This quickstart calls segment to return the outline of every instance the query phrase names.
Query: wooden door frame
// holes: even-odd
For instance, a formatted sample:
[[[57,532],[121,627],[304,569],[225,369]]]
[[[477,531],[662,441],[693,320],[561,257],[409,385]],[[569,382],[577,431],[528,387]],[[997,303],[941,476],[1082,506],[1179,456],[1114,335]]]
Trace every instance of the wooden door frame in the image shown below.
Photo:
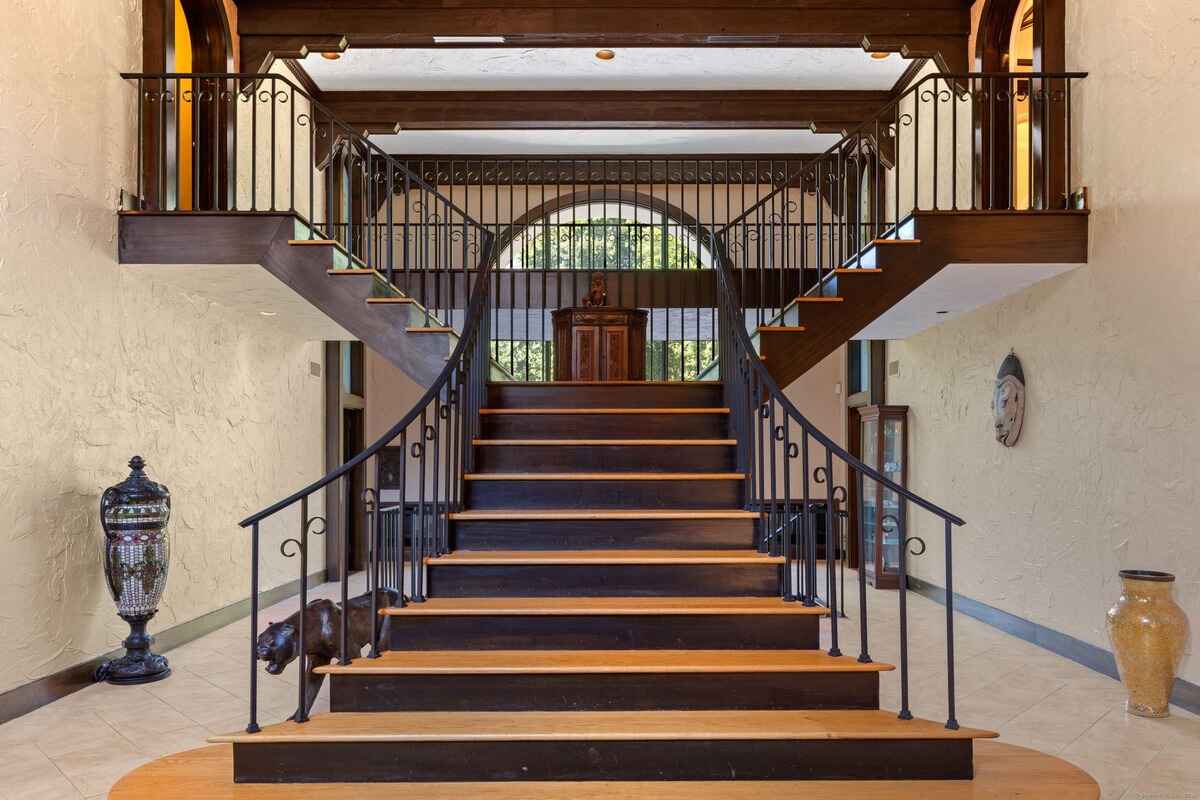
[[[1030,101],[1033,174],[1048,178],[1045,187],[1035,180],[1030,187],[1030,201],[1033,208],[1065,208],[1068,200],[1057,191],[1067,185],[1066,160],[1063,146],[1045,147],[1046,142],[1063,142],[1066,135],[1065,103],[1060,103],[1049,112]],[[983,207],[1008,208],[1011,204],[1010,182],[1006,179],[991,187],[993,175],[1006,176],[1011,173],[1012,134],[1011,125],[995,126],[992,100],[989,92],[986,102],[976,104],[974,130],[977,185],[975,189]],[[1023,0],[986,0],[977,27],[974,66],[979,73],[1012,71],[1009,52],[1012,27]],[[1066,70],[1065,49],[1065,0],[1033,0],[1033,72],[1062,72]],[[1041,85],[1048,82],[1038,81],[1030,86],[1031,98],[1037,91],[1051,91],[1054,87]]]

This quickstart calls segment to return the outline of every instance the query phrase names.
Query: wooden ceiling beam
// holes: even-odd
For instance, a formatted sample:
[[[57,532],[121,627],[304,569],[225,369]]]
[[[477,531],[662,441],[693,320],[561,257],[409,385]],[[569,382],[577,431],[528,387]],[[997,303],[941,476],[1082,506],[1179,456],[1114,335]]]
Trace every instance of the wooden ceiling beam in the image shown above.
[[[243,66],[255,69],[270,52],[294,56],[303,49],[342,49],[334,45],[340,40],[353,47],[396,47],[431,46],[433,35],[504,36],[508,47],[543,46],[721,46],[860,47],[879,44],[879,49],[912,50],[916,55],[939,58],[954,69],[966,62],[970,25],[969,0],[678,0],[649,0],[641,5],[622,0],[353,0],[336,4],[321,0],[239,0],[238,32],[242,40]]]
[[[337,118],[359,129],[377,132],[400,129],[553,129],[557,128],[776,129],[837,129],[856,126],[882,108],[891,99],[890,91],[591,91],[587,92],[543,91],[396,92],[367,91],[363,92],[323,92],[320,99]]]

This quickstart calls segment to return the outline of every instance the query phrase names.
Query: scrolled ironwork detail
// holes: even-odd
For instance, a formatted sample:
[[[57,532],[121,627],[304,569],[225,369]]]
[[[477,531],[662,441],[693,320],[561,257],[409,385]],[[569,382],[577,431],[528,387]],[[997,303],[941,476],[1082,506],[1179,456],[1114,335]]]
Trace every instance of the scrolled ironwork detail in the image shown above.
[[[926,542],[920,536],[913,536],[905,538],[904,546],[912,556],[921,556],[926,552],[927,548]],[[913,544],[919,545],[920,549],[914,549]]]
[[[303,550],[304,546],[298,538],[287,538],[281,542],[279,549],[280,554],[286,558],[292,558],[300,554]],[[294,552],[288,552],[288,545],[294,545]]]
[[[315,535],[319,536],[325,534],[327,530],[327,522],[324,516],[317,515],[309,518],[304,526],[305,535]],[[314,522],[320,522],[320,529],[313,528]]]

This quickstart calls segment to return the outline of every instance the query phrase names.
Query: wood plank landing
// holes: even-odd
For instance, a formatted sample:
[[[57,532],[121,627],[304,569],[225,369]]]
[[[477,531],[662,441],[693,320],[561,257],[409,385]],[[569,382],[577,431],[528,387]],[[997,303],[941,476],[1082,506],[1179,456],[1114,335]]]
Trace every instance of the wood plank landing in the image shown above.
[[[921,719],[899,720],[894,712],[874,710],[656,711],[394,712],[337,712],[318,714],[303,724],[287,721],[265,727],[257,734],[238,732],[210,737],[210,743],[364,742],[511,741],[707,741],[916,740],[952,740],[996,738],[997,733],[973,728],[948,729],[941,723]]]
[[[122,778],[110,792],[108,800],[145,800],[149,798],[187,798],[191,800],[316,800],[368,796],[375,800],[615,800],[777,800],[788,796],[813,800],[1099,800],[1100,788],[1092,778],[1069,762],[1029,749],[996,742],[976,741],[974,781],[943,780],[923,781],[800,781],[640,782],[403,783],[347,784],[233,784],[231,744],[209,746],[160,758],[142,766]]]
[[[438,557],[426,559],[427,563],[442,565],[615,565],[663,564],[704,565],[737,564],[784,564],[784,558],[761,554],[751,550],[742,551],[704,550],[597,550],[575,551],[565,550],[543,551],[467,551],[459,550]]]
[[[894,670],[893,665],[882,663],[862,663],[850,656],[833,657],[820,650],[589,650],[583,651],[523,650],[497,651],[386,651],[376,659],[358,659],[347,665],[331,665],[318,668],[315,672],[327,674],[371,675],[470,674],[490,674],[707,673],[883,672]]]
[[[519,615],[527,616],[640,615],[804,615],[827,616],[829,610],[820,606],[806,606],[798,602],[786,602],[776,597],[726,597],[508,597],[486,598],[428,598],[424,603],[411,603],[403,607],[381,609],[380,614],[396,616],[496,616]]]

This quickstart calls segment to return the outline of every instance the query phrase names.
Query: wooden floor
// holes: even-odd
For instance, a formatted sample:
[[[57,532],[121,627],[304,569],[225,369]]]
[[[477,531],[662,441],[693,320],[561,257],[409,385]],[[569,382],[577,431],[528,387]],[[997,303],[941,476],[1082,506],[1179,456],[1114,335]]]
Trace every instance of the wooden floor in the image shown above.
[[[894,712],[875,710],[830,710],[734,711],[712,710],[664,711],[380,712],[365,713],[335,712],[316,715],[303,725],[289,721],[267,726],[254,735],[240,732],[210,737],[210,743],[247,742],[258,744],[277,742],[437,742],[554,740],[559,741],[654,741],[717,740],[736,741],[879,740],[900,739],[955,740],[996,738],[995,732],[964,727],[953,731],[939,723],[922,719],[900,720]]]
[[[405,606],[385,609],[380,613],[397,616],[501,616],[517,614],[527,616],[630,615],[637,616],[649,614],[670,615],[805,615],[827,616],[828,612],[824,607],[784,601],[775,597],[732,597],[566,597],[428,598],[424,603],[410,603]]]
[[[384,652],[376,659],[360,658],[345,666],[334,664],[316,669],[323,674],[376,674],[399,675],[441,674],[489,674],[694,673],[847,672],[881,672],[894,670],[893,665],[875,662],[863,663],[850,656],[832,656],[820,650],[525,650]]]
[[[476,783],[274,784],[232,784],[232,745],[220,744],[160,758],[141,767],[121,779],[109,794],[109,800],[146,800],[150,798],[186,798],[190,800],[314,800],[368,796],[373,800],[632,800],[777,800],[788,796],[810,800],[1098,800],[1101,790],[1092,778],[1066,761],[1032,750],[996,742],[976,742],[974,781],[860,781],[849,785],[845,781],[693,782]]]

